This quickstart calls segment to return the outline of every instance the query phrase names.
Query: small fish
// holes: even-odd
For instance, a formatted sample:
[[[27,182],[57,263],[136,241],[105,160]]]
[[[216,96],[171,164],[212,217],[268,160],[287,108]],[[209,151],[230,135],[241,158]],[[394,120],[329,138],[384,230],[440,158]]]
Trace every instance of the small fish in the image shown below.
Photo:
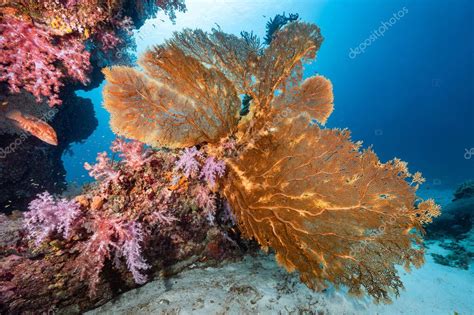
[[[28,114],[24,114],[17,110],[13,110],[8,112],[5,116],[9,119],[13,121],[16,126],[21,129],[26,131],[32,135],[49,144],[54,146],[58,145],[57,135],[54,129],[48,124],[42,120]]]

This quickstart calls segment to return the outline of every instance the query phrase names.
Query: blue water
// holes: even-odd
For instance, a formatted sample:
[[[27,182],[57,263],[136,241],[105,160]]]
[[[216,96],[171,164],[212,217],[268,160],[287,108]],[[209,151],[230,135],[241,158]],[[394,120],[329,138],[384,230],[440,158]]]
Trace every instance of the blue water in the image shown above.
[[[467,0],[445,1],[436,0],[400,1],[346,1],[254,1],[248,5],[245,0],[233,1],[196,0],[187,1],[188,13],[177,14],[177,21],[174,25],[161,15],[147,22],[136,34],[139,53],[151,45],[159,43],[171,36],[172,31],[178,31],[185,27],[209,30],[217,24],[226,32],[237,34],[242,30],[252,30],[263,37],[267,19],[281,12],[299,13],[302,20],[318,24],[325,38],[316,62],[306,66],[305,75],[312,75],[316,72],[327,77],[334,83],[335,110],[328,122],[329,127],[350,128],[354,140],[363,140],[366,146],[372,145],[383,162],[396,156],[408,162],[411,170],[419,170],[426,176],[428,187],[456,185],[474,176],[474,48],[474,2]],[[97,152],[106,151],[114,137],[108,126],[109,115],[102,107],[101,87],[89,92],[80,92],[80,96],[92,98],[100,126],[85,143],[72,145],[74,156],[63,156],[68,181],[80,183],[90,180],[82,166],[85,161],[94,161]],[[385,34],[374,39],[363,53],[351,58],[350,52],[370,37],[373,32],[402,10],[404,14],[385,30]]]

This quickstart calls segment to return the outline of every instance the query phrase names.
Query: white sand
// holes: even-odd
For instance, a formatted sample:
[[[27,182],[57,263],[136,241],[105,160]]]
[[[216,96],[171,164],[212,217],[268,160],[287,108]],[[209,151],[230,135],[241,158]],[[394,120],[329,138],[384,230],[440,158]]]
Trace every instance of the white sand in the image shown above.
[[[123,294],[117,299],[88,314],[258,314],[294,313],[335,314],[429,314],[474,314],[474,274],[472,267],[468,271],[436,264],[428,254],[427,262],[423,267],[408,274],[402,270],[401,276],[406,288],[392,305],[375,305],[367,298],[362,300],[350,297],[343,292],[332,289],[319,293],[313,292],[300,282],[295,274],[287,274],[283,269],[278,267],[271,256],[262,255],[257,257],[246,257],[243,261],[226,265],[221,268],[193,269],[182,273],[165,281],[159,279],[140,288]]]

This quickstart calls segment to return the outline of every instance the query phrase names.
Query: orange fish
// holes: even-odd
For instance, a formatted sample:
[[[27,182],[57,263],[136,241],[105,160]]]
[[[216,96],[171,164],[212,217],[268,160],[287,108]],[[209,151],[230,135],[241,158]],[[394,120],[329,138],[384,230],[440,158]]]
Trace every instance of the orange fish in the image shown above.
[[[44,121],[28,114],[24,114],[17,110],[13,110],[8,112],[5,116],[9,119],[13,121],[17,127],[28,132],[28,133],[51,145],[57,145],[58,143],[57,136],[55,130],[48,124]]]

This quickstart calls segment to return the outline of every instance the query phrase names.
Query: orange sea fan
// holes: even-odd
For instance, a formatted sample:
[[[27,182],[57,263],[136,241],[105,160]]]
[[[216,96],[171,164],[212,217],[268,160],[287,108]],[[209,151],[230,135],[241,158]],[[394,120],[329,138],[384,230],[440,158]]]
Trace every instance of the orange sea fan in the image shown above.
[[[260,43],[257,37],[247,33],[246,37],[238,37],[234,35],[225,33],[219,29],[213,29],[210,34],[198,29],[194,30],[186,29],[176,34],[165,44],[175,47],[177,47],[187,55],[197,59],[207,67],[211,67],[220,71],[229,79],[233,82],[239,94],[249,93],[253,85],[252,76],[256,74],[256,69],[258,62],[260,50]]]
[[[111,128],[116,133],[155,146],[180,147],[192,146],[204,142],[215,142],[231,133],[237,124],[240,105],[240,100],[232,83],[221,73],[213,69],[207,69],[194,58],[186,56],[178,49],[158,47],[144,55],[140,62],[145,70],[145,74],[135,69],[127,67],[114,67],[104,70],[107,81],[104,91],[104,105],[111,114]]]
[[[378,299],[388,299],[389,288],[397,291],[402,286],[393,264],[414,264],[419,267],[423,260],[423,250],[412,248],[411,243],[420,241],[420,235],[409,232],[413,229],[421,231],[421,223],[429,222],[429,217],[437,214],[438,208],[432,201],[417,206],[424,213],[423,217],[416,215],[418,211],[415,207],[415,188],[408,184],[405,174],[393,163],[382,164],[371,150],[359,151],[359,144],[350,141],[348,131],[335,129],[321,129],[316,125],[310,125],[310,120],[305,114],[285,119],[275,126],[272,132],[260,137],[238,157],[226,160],[229,173],[226,179],[224,193],[238,219],[239,225],[245,236],[256,239],[264,248],[272,247],[275,251],[278,262],[289,271],[298,270],[302,281],[312,288],[325,288],[329,282],[346,285],[356,294],[364,287],[369,294]]]
[[[302,62],[312,60],[316,57],[316,53],[322,42],[323,38],[320,33],[320,29],[314,24],[296,22],[288,24],[285,28],[277,33],[270,45],[265,51],[259,62],[257,75],[258,81],[255,90],[255,97],[259,99],[260,106],[258,110],[263,112],[269,110],[269,103],[273,98],[274,93],[278,89],[284,88],[289,84],[288,79],[293,83],[297,84],[301,81],[302,75]]]
[[[111,126],[116,133],[156,146],[185,147],[208,142],[207,153],[220,152],[215,147],[231,138],[233,143],[232,154],[226,155],[227,174],[220,187],[235,213],[244,236],[256,239],[265,249],[273,247],[278,261],[290,271],[297,270],[304,282],[313,288],[324,288],[330,283],[348,286],[353,293],[366,292],[378,300],[389,300],[389,293],[402,287],[394,265],[419,266],[423,261],[422,238],[423,226],[439,213],[439,207],[431,200],[422,202],[416,198],[416,190],[423,179],[420,173],[409,174],[406,163],[396,159],[382,164],[372,150],[360,151],[360,142],[351,142],[348,130],[321,129],[333,111],[332,83],[320,75],[302,80],[304,62],[315,57],[323,39],[316,25],[293,21],[273,35],[271,44],[265,49],[261,48],[257,37],[247,33],[241,38],[214,29],[211,35],[200,30],[177,32],[171,40],[146,52],[140,60],[144,73],[132,68],[116,67],[104,71],[108,82],[104,91],[105,106],[111,113]],[[240,100],[238,94],[246,94],[252,103],[249,114],[239,118]]]
[[[322,76],[314,76],[307,79],[299,86],[294,87],[293,89],[282,94],[275,98],[271,105],[275,108],[281,110],[288,109],[297,112],[305,112],[320,123],[324,125],[331,114],[333,110],[333,95],[331,82]]]

